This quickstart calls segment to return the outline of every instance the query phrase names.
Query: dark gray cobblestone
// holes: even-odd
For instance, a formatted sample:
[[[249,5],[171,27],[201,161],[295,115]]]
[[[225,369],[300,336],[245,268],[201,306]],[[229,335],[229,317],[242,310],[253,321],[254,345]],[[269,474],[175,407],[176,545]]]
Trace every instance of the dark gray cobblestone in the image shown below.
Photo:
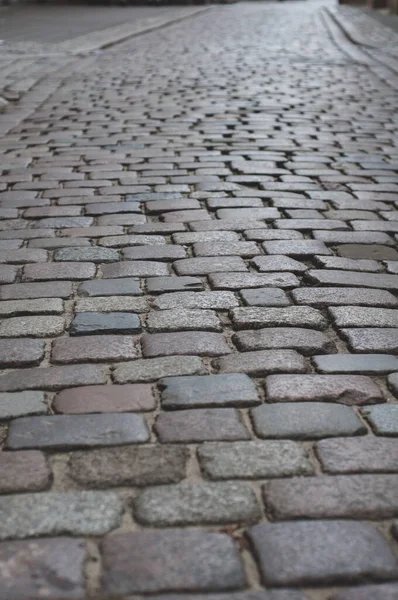
[[[398,71],[391,35],[384,41],[375,21],[353,45],[336,21],[344,21],[352,33],[356,12],[310,0],[298,3],[245,3],[207,8],[193,17],[94,53],[89,43],[106,44],[108,29],[62,45],[58,56],[39,55],[37,46],[4,60],[4,44],[0,53],[0,82],[19,80],[0,123],[0,366],[0,538],[0,600],[155,598],[168,600],[389,600],[397,597],[397,520],[398,356],[398,218],[396,103]],[[162,11],[187,15],[198,9],[183,7]],[[50,71],[56,74],[36,84],[31,80]],[[120,26],[126,35],[136,30],[131,22]],[[161,23],[157,8],[147,26]]]

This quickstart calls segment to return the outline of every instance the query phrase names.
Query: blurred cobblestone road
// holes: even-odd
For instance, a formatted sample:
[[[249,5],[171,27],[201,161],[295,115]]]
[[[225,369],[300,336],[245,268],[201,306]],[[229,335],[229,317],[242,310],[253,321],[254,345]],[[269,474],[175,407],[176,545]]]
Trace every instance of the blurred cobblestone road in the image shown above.
[[[0,600],[102,600],[150,598],[175,600],[398,600],[398,260],[397,65],[394,34],[356,11],[314,1],[219,6],[175,24],[129,40],[100,53],[82,52],[78,57],[58,48],[54,69],[30,86],[0,114],[0,363],[5,371],[0,377]]]

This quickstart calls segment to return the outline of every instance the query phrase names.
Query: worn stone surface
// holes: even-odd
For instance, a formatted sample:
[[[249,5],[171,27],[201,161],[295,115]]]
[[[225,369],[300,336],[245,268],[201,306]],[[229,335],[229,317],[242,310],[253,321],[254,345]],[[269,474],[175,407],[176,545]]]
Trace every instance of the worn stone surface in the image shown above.
[[[273,481],[266,484],[262,489],[267,510],[274,520],[332,518],[352,518],[363,519],[388,518],[395,516],[398,511],[398,475],[371,475],[364,475],[338,476],[332,477],[322,476]]]
[[[88,556],[68,561],[73,545],[33,566],[27,549],[0,565],[0,600],[70,599],[249,600],[326,600],[359,586],[370,600],[398,577],[384,548],[352,533],[351,526],[370,518],[395,553],[397,533],[395,496],[398,381],[397,343],[398,237],[397,121],[395,113],[397,34],[361,9],[323,0],[317,3],[249,2],[214,7],[180,6],[73,7],[29,5],[1,10],[0,95],[9,103],[0,117],[0,325],[0,472],[0,495],[32,496],[51,525],[47,496],[93,490],[116,491],[127,514],[116,518],[104,545],[101,533],[85,530]],[[258,518],[263,524],[282,517],[290,533],[279,533],[264,555],[267,562],[277,561],[274,580],[260,580],[260,553],[247,538],[247,527]],[[333,529],[336,515],[342,515],[341,535],[316,529],[321,518]],[[41,543],[47,535],[81,535],[67,528],[33,533]],[[6,522],[16,527],[26,513],[19,507]],[[1,587],[4,574],[18,587]],[[60,504],[56,516],[70,518]],[[297,534],[302,522],[311,532]]]
[[[192,530],[171,529],[167,531],[140,531],[124,533],[106,537],[102,545],[102,554],[104,566],[104,585],[106,592],[114,594],[122,594],[146,592],[189,591],[217,591],[242,588],[245,584],[246,580],[237,548],[232,539],[225,534]]]
[[[395,441],[378,437],[368,436],[358,439],[347,439],[323,440],[317,443],[316,452],[324,471],[330,473],[391,472],[398,472],[398,447]]]
[[[12,422],[7,440],[7,448],[12,449],[35,448],[44,448],[61,449],[108,445],[119,445],[129,443],[142,443],[148,441],[149,437],[147,428],[142,417],[134,414],[113,414],[99,415],[55,415],[47,417],[25,417]]]
[[[377,435],[394,436],[398,436],[398,405],[384,404],[384,405],[362,408],[362,413],[370,423],[372,428]]]
[[[36,494],[11,495],[0,496],[0,511],[3,516],[0,525],[0,540],[35,537],[41,535],[101,535],[117,527],[120,523],[123,510],[122,502],[114,492],[95,492],[85,491],[83,492],[70,492],[62,493],[50,492],[40,494],[40,503]]]
[[[0,452],[0,494],[7,494],[18,492],[26,492],[41,491],[50,487],[51,483],[52,475],[44,454],[38,451],[29,451],[9,452]]]
[[[208,409],[199,409],[168,412],[164,412],[159,415],[155,424],[155,430],[161,442],[198,442],[216,440],[233,441],[250,439],[250,435],[237,410],[232,408],[210,408]]]
[[[310,329],[281,327],[276,328],[270,327],[269,328],[251,331],[250,330],[237,333],[233,336],[233,340],[239,350],[246,351],[281,348],[288,348],[296,350],[305,355],[310,355],[318,352],[322,352],[326,353],[335,351],[335,347],[334,342],[327,337],[324,333]]]
[[[262,438],[318,439],[326,437],[366,434],[366,428],[350,407],[319,402],[296,402],[294,403],[285,403],[263,404],[253,409],[251,414],[255,431],[258,436]]]
[[[44,393],[39,391],[23,391],[25,392],[9,393],[0,393],[0,420],[7,420],[22,416],[46,414],[48,407],[46,402]]]
[[[78,313],[73,320],[70,327],[70,333],[74,335],[89,335],[105,333],[139,333],[141,330],[141,324],[139,316],[133,313],[125,313],[121,312],[109,313],[103,313],[87,312],[85,313]]]
[[[39,364],[44,356],[45,350],[45,343],[42,341],[24,338],[19,339],[9,339],[11,340],[2,339],[0,346],[0,365],[3,367],[11,367],[34,366]]]
[[[41,598],[45,599],[56,598],[60,600],[77,600],[84,596],[84,575],[83,571],[86,552],[84,541],[60,537],[52,539],[4,542],[0,544],[0,596],[1,600],[25,598]]]
[[[164,445],[160,446],[124,446],[116,448],[104,448],[71,454],[68,463],[68,471],[73,480],[83,487],[96,488],[103,488],[125,486],[144,486],[158,484],[177,483],[186,476],[186,468],[189,452],[185,447]]]
[[[398,584],[394,583],[384,583],[386,584],[360,586],[353,588],[348,588],[342,591],[335,593],[331,598],[331,600],[395,600],[398,594]]]
[[[259,558],[262,579],[265,584],[282,586],[297,585],[362,582],[364,578],[383,579],[396,575],[397,561],[383,536],[373,527],[367,524],[336,520],[328,521],[301,521],[284,523],[257,525],[248,532]],[[296,553],[299,546],[300,552]]]
[[[246,484],[231,482],[221,483],[184,483],[177,485],[156,487],[143,491],[135,502],[134,511],[137,520],[143,524],[157,527],[166,526],[185,525],[238,523],[256,522],[260,517],[260,512],[254,492]]]
[[[64,390],[57,394],[53,402],[52,406],[56,413],[72,414],[99,413],[137,412],[154,410],[156,403],[150,385],[144,384],[127,384],[125,385],[104,385],[80,387]]]
[[[224,443],[218,442],[204,444],[198,448],[198,455],[204,472],[210,479],[244,479],[276,477],[281,477],[295,475],[310,475],[313,471],[312,464],[305,450],[295,442],[289,441],[251,441],[247,442]]]
[[[217,315],[214,311],[206,310],[200,310],[178,308],[174,309],[150,312],[146,323],[148,331],[152,332],[173,331],[201,331],[222,331],[222,325]]]
[[[350,405],[357,405],[378,403],[384,400],[381,390],[370,377],[359,375],[322,375],[307,374],[303,375],[270,375],[266,381],[266,388],[267,398],[271,401],[293,402],[298,401],[316,401],[337,402]]]
[[[398,369],[398,357],[390,355],[376,354],[357,355],[351,354],[334,354],[328,355],[313,356],[313,361],[317,370],[323,373],[371,373],[378,374],[389,373]]]
[[[250,406],[259,402],[258,394],[254,384],[250,378],[245,374],[222,374],[220,375],[181,377],[168,377],[160,380],[158,384],[161,390],[162,406],[167,409],[179,409],[196,407],[237,406]]]
[[[222,334],[196,331],[191,332],[145,334],[142,338],[142,352],[145,357],[154,357],[174,355],[199,355],[216,356],[230,353],[231,351]]]

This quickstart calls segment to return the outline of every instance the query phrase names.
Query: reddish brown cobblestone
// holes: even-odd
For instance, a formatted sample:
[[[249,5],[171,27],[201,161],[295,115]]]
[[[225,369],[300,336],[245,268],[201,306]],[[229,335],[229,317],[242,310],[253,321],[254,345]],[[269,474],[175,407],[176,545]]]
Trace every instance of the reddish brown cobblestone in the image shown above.
[[[355,600],[398,600],[398,167],[396,106],[398,85],[397,35],[365,17],[365,12],[322,0],[290,3],[240,3],[207,7],[90,7],[90,34],[58,43],[45,41],[88,30],[77,16],[87,9],[44,6],[46,18],[35,24],[26,18],[17,42],[10,42],[9,16],[38,11],[39,7],[7,8],[1,13],[0,94],[9,101],[0,117],[0,368],[0,600]],[[145,35],[135,36],[139,11],[147,11]],[[101,20],[117,12],[116,29]],[[69,17],[49,24],[57,10]],[[174,16],[167,27],[159,15]]]

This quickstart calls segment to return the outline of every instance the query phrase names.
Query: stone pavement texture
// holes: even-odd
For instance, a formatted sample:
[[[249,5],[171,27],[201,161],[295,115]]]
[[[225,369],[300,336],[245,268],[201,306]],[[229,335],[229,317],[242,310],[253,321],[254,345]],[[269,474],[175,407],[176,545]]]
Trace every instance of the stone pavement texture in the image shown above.
[[[398,160],[396,119],[398,70],[392,35],[382,48],[383,27],[323,1],[221,5],[97,53],[89,51],[55,57],[68,62],[37,82],[0,115],[0,415],[0,600],[205,600],[398,600]]]

